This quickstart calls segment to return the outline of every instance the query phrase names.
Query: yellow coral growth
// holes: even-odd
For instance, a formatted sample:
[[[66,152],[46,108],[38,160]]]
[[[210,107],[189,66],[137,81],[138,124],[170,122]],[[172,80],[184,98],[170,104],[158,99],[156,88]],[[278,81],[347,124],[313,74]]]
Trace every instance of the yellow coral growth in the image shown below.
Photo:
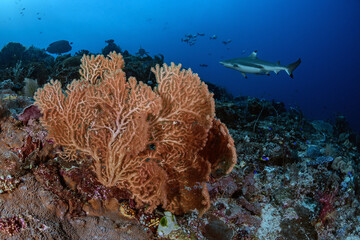
[[[138,207],[147,206],[150,212],[159,205],[177,214],[184,213],[196,208],[201,214],[211,206],[206,185],[211,172],[223,168],[223,174],[229,173],[236,161],[236,154],[232,139],[227,130],[219,121],[214,119],[215,111],[214,100],[206,85],[190,70],[181,70],[181,65],[169,65],[157,66],[152,69],[156,77],[158,85],[154,91],[148,86],[132,77],[127,80],[122,70],[124,63],[121,54],[111,53],[108,57],[100,56],[83,57],[80,73],[82,78],[68,85],[65,94],[61,89],[60,83],[53,80],[35,93],[36,103],[44,114],[41,120],[55,142],[64,147],[63,156],[70,160],[79,160],[86,156],[92,157],[94,171],[99,181],[106,186],[114,186],[130,189]],[[216,148],[215,143],[220,145],[221,153],[213,157]],[[202,149],[208,149],[211,144],[212,154]]]

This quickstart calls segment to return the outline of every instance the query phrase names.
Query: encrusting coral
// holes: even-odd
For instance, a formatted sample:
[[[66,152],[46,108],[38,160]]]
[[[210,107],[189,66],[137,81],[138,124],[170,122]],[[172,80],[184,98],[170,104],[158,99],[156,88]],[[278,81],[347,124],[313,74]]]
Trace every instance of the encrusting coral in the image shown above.
[[[93,162],[92,166],[99,182],[107,187],[114,186],[123,189],[128,189],[133,195],[138,207],[145,207],[149,213],[161,204],[164,209],[180,215],[196,208],[201,215],[210,207],[209,195],[206,184],[211,173],[216,177],[230,173],[236,162],[236,153],[233,141],[225,125],[215,118],[214,96],[209,92],[206,84],[201,81],[197,74],[193,74],[191,70],[181,70],[181,65],[158,65],[152,69],[159,85],[154,89],[130,76],[127,80],[123,71],[124,63],[122,56],[113,52],[106,57],[102,55],[83,57],[80,73],[82,79],[73,81],[64,93],[59,81],[52,81],[36,92],[35,96],[36,104],[44,115],[40,120],[49,132],[49,137],[63,147],[62,156],[66,159],[79,161],[91,158]]]

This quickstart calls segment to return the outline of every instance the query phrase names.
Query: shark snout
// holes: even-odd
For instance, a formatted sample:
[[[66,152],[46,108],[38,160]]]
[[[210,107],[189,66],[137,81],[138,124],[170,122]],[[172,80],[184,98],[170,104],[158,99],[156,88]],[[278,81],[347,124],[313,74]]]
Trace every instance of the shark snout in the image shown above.
[[[219,63],[226,67],[230,67],[233,65],[229,63],[228,62],[220,61]]]

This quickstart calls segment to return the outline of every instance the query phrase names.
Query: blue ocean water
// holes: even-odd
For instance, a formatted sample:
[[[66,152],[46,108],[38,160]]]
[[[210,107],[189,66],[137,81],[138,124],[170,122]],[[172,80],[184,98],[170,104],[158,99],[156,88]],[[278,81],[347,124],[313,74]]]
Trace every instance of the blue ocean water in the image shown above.
[[[300,1],[282,0],[186,0],[179,1],[169,0],[134,0],[130,1],[114,0],[109,1],[81,0],[76,1],[70,0],[55,1],[41,0],[1,0],[0,5],[0,49],[9,42],[18,42],[26,46],[45,48],[54,41],[65,39],[73,42],[71,54],[83,48],[93,52],[100,52],[105,45],[105,40],[114,39],[116,44],[134,54],[142,46],[150,55],[163,54],[166,62],[182,63],[185,68],[191,67],[204,80],[223,86],[235,96],[252,96],[284,102],[287,106],[299,107],[309,119],[333,119],[338,115],[344,115],[355,130],[360,131],[360,115],[359,111],[360,97],[359,69],[360,65],[360,2],[356,0],[304,0]],[[303,61],[295,71],[293,80],[283,71],[276,75],[248,75],[248,79],[244,79],[240,72],[223,67],[218,61],[247,56],[254,50],[258,50],[258,57],[264,60],[275,62],[279,60],[284,65],[294,62],[300,57]],[[205,36],[197,36],[194,46],[180,40],[189,34],[196,35],[203,32]],[[231,40],[227,45],[221,42]],[[216,39],[209,38],[216,34]]]

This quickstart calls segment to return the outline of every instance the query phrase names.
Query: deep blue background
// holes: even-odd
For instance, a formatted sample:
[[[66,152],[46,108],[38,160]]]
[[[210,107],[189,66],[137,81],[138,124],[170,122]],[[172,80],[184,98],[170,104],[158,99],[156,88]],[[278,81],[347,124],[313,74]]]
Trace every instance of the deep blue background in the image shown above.
[[[334,119],[335,114],[344,114],[355,129],[360,132],[360,85],[359,81],[360,61],[360,2],[356,0],[237,0],[133,0],[129,1],[115,0],[110,1],[80,0],[76,1],[70,0],[0,0],[0,47],[11,41],[43,48],[53,41],[64,39],[74,42],[72,53],[81,49],[87,49],[93,52],[100,52],[105,45],[104,41],[111,38],[124,49],[136,53],[140,45],[152,54],[164,53],[166,62],[181,62],[184,67],[191,67],[204,80],[224,86],[235,95],[246,95],[286,102],[286,106],[298,106],[310,119]],[[249,79],[244,79],[239,72],[222,67],[218,62],[226,59],[247,56],[257,48],[259,58],[274,62],[280,60],[282,64],[288,64],[302,57],[302,63],[294,73],[295,78],[291,79],[286,73],[282,72],[278,75],[264,76],[249,75]],[[179,41],[186,34],[195,34],[199,32],[205,33],[205,37],[199,37],[194,47]],[[231,38],[233,42],[226,46],[220,42]],[[218,35],[218,40],[209,40],[209,36],[214,34]],[[202,68],[198,64],[207,64],[208,68]]]

